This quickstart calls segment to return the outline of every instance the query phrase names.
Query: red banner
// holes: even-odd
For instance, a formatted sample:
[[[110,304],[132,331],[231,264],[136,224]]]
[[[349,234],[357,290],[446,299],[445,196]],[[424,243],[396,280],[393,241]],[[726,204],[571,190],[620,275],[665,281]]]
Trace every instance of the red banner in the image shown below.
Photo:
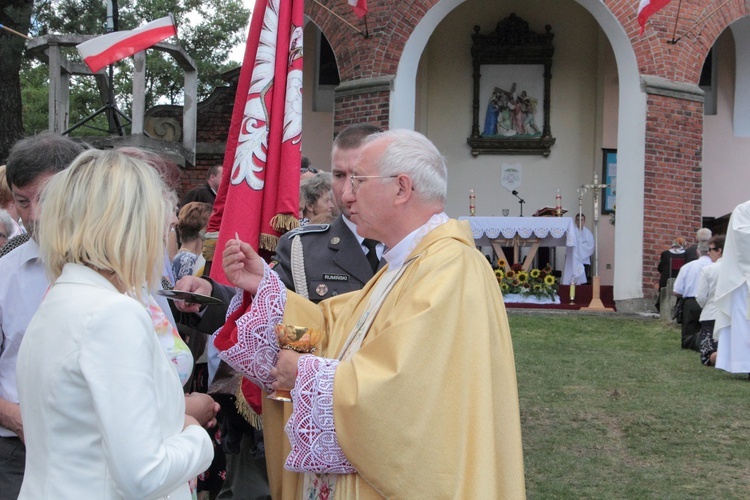
[[[256,0],[237,91],[225,154],[222,180],[206,232],[219,231],[210,277],[217,281],[227,283],[221,264],[222,253],[226,242],[237,234],[256,249],[273,250],[280,234],[298,225],[300,164],[301,158],[303,0]]]

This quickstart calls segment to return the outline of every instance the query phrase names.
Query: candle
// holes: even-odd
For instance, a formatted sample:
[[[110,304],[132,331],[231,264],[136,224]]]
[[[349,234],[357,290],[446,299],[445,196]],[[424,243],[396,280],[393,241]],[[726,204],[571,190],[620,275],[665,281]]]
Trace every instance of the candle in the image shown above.
[[[470,189],[469,192],[469,210],[470,216],[475,216],[475,194],[474,189]]]
[[[562,215],[562,210],[561,195],[560,190],[558,187],[556,194],[556,216],[561,217]]]

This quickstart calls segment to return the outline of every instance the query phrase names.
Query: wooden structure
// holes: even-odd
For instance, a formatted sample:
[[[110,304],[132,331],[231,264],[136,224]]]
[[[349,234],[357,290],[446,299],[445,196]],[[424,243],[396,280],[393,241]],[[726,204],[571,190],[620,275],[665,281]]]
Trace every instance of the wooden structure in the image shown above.
[[[181,46],[162,42],[150,48],[165,52],[173,57],[183,71],[184,77],[184,105],[182,109],[182,119],[181,142],[167,141],[156,139],[146,131],[145,84],[146,56],[144,51],[134,54],[131,134],[126,135],[87,137],[86,141],[100,148],[131,146],[154,150],[167,155],[178,165],[195,165],[196,159],[197,113],[197,95],[198,77],[196,64]],[[28,41],[28,53],[49,65],[49,131],[64,134],[69,128],[69,99],[71,75],[86,75],[93,76],[102,95],[107,96],[109,84],[104,69],[94,75],[84,63],[68,60],[61,48],[72,47],[99,35],[47,35]]]

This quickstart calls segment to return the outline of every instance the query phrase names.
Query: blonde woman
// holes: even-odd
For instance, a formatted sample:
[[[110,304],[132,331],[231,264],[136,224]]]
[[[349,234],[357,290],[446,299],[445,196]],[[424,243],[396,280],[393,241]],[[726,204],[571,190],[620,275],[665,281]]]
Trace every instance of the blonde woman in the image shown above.
[[[209,466],[213,455],[210,438],[196,419],[185,414],[185,399],[176,369],[160,346],[148,308],[149,300],[143,284],[154,290],[161,275],[170,205],[163,195],[164,187],[157,173],[144,162],[117,152],[90,150],[80,155],[68,169],[54,176],[45,190],[39,232],[40,252],[52,285],[28,327],[18,355],[17,380],[26,444],[26,470],[20,498],[149,498],[165,496],[175,499],[190,499],[189,481]]]

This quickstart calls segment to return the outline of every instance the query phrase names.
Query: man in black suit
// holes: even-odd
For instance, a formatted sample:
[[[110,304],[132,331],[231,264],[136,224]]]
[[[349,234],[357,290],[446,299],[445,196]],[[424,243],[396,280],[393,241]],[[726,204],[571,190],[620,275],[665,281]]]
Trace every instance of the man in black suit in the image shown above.
[[[194,188],[187,193],[179,203],[178,209],[190,202],[198,202],[207,203],[213,205],[216,197],[217,191],[220,185],[222,176],[223,169],[222,165],[216,165],[209,167],[207,173],[206,184],[202,186]]]

